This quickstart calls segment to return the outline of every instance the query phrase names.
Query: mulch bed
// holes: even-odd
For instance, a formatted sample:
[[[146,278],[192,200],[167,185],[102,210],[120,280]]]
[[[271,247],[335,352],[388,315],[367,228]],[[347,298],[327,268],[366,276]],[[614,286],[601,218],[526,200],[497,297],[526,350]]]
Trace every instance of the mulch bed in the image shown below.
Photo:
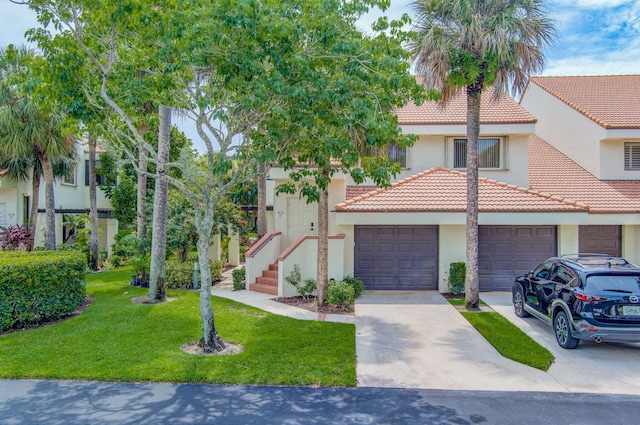
[[[295,296],[293,297],[284,297],[276,298],[275,301],[285,304],[295,306],[313,312],[329,314],[342,314],[353,315],[354,313],[353,309],[350,309],[343,306],[328,305],[318,308],[316,301],[315,296],[308,296],[309,301],[307,302],[300,296]]]
[[[0,332],[0,335],[5,334],[24,331],[50,325],[64,321],[76,316],[80,315],[83,311],[95,301],[95,297],[86,297],[84,301],[70,314],[60,318],[56,319],[48,320],[35,324],[31,324],[19,329],[11,329]]]

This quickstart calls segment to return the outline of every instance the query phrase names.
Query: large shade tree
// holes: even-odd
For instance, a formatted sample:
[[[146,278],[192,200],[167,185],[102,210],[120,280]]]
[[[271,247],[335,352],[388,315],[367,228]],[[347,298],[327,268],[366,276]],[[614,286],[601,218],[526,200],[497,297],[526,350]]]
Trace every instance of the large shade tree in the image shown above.
[[[477,309],[479,300],[478,258],[478,140],[480,125],[480,105],[481,93],[489,86],[496,87],[495,96],[511,91],[514,95],[523,91],[531,74],[542,71],[544,64],[544,47],[552,42],[555,32],[553,21],[546,16],[543,0],[413,0],[411,4],[415,36],[408,46],[414,59],[417,73],[424,77],[424,85],[441,91],[443,95],[442,101],[447,102],[454,94],[467,93],[467,216],[466,227],[467,253],[466,297],[465,304],[467,309]]]

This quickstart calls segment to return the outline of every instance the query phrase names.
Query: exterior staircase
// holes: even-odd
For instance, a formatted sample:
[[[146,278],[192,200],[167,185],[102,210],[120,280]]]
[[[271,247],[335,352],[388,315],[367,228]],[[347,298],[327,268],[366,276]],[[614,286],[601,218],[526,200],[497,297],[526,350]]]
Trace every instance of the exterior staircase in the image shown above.
[[[278,295],[278,262],[269,265],[269,269],[262,272],[262,276],[256,278],[256,283],[250,284],[249,289],[253,291],[274,295]]]

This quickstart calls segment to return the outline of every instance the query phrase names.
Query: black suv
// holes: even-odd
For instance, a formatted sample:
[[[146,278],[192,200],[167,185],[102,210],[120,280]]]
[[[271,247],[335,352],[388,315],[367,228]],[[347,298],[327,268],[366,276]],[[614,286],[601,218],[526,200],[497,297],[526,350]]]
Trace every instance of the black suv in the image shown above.
[[[640,342],[640,268],[622,258],[596,254],[578,254],[551,258],[527,274],[516,278],[513,288],[513,303],[516,316],[523,317],[532,315],[553,326],[557,342],[562,347],[568,349],[576,348],[582,339],[599,342]]]

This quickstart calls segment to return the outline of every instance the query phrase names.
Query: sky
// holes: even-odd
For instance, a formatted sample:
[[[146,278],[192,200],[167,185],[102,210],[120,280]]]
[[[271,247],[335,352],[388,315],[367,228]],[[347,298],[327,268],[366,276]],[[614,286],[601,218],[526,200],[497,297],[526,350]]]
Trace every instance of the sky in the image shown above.
[[[640,0],[555,0],[545,2],[550,17],[556,22],[558,34],[554,45],[546,50],[546,67],[541,75],[550,76],[630,74],[640,74]],[[23,43],[25,30],[39,25],[34,15],[25,5],[17,5],[7,0],[0,0],[0,46]],[[408,5],[411,0],[391,0],[391,6],[385,13],[391,18],[401,17],[404,12],[411,15]],[[369,28],[371,23],[379,16],[380,12],[373,12],[361,19],[360,24],[363,29]],[[193,131],[183,128],[189,137]]]

